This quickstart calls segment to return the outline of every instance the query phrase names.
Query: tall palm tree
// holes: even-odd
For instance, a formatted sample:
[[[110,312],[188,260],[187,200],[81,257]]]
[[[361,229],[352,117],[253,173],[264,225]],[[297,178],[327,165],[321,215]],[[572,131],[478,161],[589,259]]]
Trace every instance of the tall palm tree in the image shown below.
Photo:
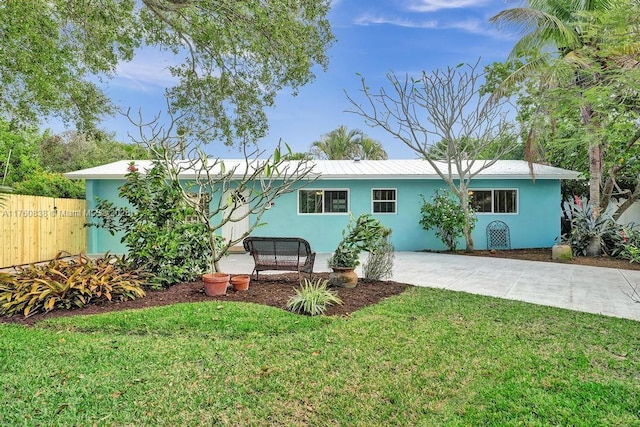
[[[520,28],[523,35],[510,52],[510,59],[527,58],[526,62],[504,81],[502,89],[533,76],[543,77],[548,85],[553,86],[559,70],[565,68],[567,64],[573,64],[573,75],[578,78],[578,68],[586,63],[580,57],[583,47],[594,42],[593,38],[585,38],[581,19],[586,19],[585,13],[604,12],[623,3],[625,0],[528,0],[529,7],[518,7],[505,10],[492,17],[492,21],[501,24],[514,24]],[[596,138],[591,138],[589,145],[590,198],[593,203],[600,202],[600,186],[602,179],[602,143]],[[597,116],[587,102],[580,107],[583,124],[589,128],[597,127]],[[575,78],[574,81],[578,88],[585,90],[590,83]],[[500,96],[502,90],[497,90],[497,95]]]
[[[326,134],[318,141],[313,142],[311,146],[311,153],[315,158],[331,160],[365,159],[376,160],[387,158],[387,154],[384,150],[381,143],[369,137],[359,130],[350,130],[344,125],[342,125]]]

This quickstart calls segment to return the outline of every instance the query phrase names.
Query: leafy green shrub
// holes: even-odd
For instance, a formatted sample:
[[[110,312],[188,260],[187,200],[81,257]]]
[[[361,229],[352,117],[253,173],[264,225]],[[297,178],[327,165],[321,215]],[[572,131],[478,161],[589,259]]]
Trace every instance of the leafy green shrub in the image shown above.
[[[422,201],[421,213],[422,217],[419,222],[423,229],[428,230],[435,229],[435,234],[447,247],[451,251],[455,251],[457,246],[457,240],[464,235],[465,217],[458,200],[447,190],[438,189],[434,191],[431,203],[427,201],[423,195],[421,195]],[[477,219],[470,207],[470,227],[472,231]]]
[[[294,312],[305,314],[312,316],[316,315],[323,314],[329,306],[336,304],[342,304],[342,300],[338,297],[336,293],[327,288],[328,280],[317,279],[313,282],[305,278],[303,283],[301,283],[300,289],[296,289],[296,295],[290,298],[286,305],[287,309]]]
[[[640,262],[640,247],[638,247],[632,244],[627,244],[624,248],[620,256],[625,259],[627,259],[632,263],[636,263]]]
[[[19,182],[14,185],[14,192],[18,194],[39,196],[60,198],[85,199],[85,190],[84,183],[80,181],[74,181],[65,177],[60,173],[53,173],[41,171],[33,171],[28,175],[24,181]]]
[[[354,268],[359,264],[359,256],[362,251],[370,252],[374,250],[390,235],[391,230],[383,225],[369,214],[362,214],[356,219],[351,218],[346,230],[343,231],[343,238],[336,249],[334,253],[329,259],[329,267]]]
[[[363,271],[365,279],[378,280],[384,280],[392,277],[395,257],[395,250],[393,244],[386,238],[380,245],[368,254],[367,259],[363,265]]]
[[[154,275],[151,281],[157,285],[166,286],[181,282],[194,280],[207,270],[210,264],[211,254],[207,229],[205,224],[191,221],[195,210],[184,203],[182,196],[182,190],[176,182],[166,180],[165,169],[159,162],[155,162],[153,168],[143,175],[133,165],[129,166],[125,184],[121,187],[119,195],[127,200],[133,208],[116,207],[111,201],[98,200],[96,221],[91,225],[107,229],[112,235],[116,232],[123,232],[124,236],[121,240],[127,247],[130,261],[135,268],[142,269]]]
[[[61,308],[70,309],[104,301],[136,299],[145,295],[143,288],[145,276],[139,272],[129,269],[126,262],[116,256],[110,255],[94,260],[81,255],[71,259],[62,259],[62,253],[46,264],[36,265],[20,268],[16,275],[4,274],[0,275],[0,314],[11,316],[20,313],[27,317],[36,313],[45,312]]]

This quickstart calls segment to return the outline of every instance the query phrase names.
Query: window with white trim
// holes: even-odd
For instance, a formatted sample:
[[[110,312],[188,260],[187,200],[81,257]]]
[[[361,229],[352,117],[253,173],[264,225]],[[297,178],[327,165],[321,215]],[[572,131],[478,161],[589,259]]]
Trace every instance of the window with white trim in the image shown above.
[[[301,214],[339,213],[349,213],[348,198],[348,190],[334,190],[314,189],[312,190],[298,190],[298,212]]]
[[[514,214],[518,213],[518,189],[491,189],[487,190],[483,189],[472,189],[474,190],[469,190],[470,202],[476,213],[491,213]]]
[[[372,189],[372,213],[396,213],[397,209],[397,193],[396,189]]]

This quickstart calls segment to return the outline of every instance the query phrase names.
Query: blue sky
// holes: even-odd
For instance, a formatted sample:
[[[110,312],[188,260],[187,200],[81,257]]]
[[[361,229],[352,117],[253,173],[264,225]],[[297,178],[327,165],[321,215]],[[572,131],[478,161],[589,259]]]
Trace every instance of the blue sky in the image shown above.
[[[291,146],[294,151],[308,151],[312,142],[342,124],[351,129],[359,129],[382,143],[390,158],[416,158],[415,154],[398,141],[394,140],[381,129],[368,127],[361,116],[345,112],[350,106],[344,92],[357,99],[362,99],[358,91],[360,83],[359,73],[363,75],[373,90],[385,85],[387,73],[418,75],[422,72],[456,65],[462,62],[474,63],[480,58],[482,65],[505,60],[515,40],[514,34],[499,31],[488,19],[503,9],[518,6],[521,2],[497,0],[334,0],[329,17],[336,40],[329,52],[330,62],[327,72],[317,69],[315,81],[302,88],[295,98],[287,90],[278,96],[275,107],[268,110],[270,134],[259,142],[259,147],[271,151],[280,138]],[[159,58],[157,53],[142,51],[132,62],[119,65],[116,77],[107,84],[107,93],[120,107],[142,112],[147,119],[165,108],[163,89],[174,82],[166,68],[173,58]],[[104,121],[103,126],[120,140],[130,142],[127,133],[136,131],[125,117],[118,116]],[[207,147],[208,154],[229,158],[240,157],[239,152],[214,142]]]

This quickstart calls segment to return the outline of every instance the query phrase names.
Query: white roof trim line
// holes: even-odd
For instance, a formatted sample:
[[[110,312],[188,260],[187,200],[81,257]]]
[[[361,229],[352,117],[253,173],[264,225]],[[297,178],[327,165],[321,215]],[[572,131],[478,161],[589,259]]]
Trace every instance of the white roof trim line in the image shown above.
[[[385,179],[413,180],[422,179],[437,180],[441,179],[437,173],[429,163],[423,160],[361,160],[357,162],[349,160],[318,160],[310,162],[313,166],[313,174],[320,175],[320,179],[327,180],[374,180]],[[531,176],[531,170],[527,161],[517,160],[502,160],[477,174],[471,179],[491,179],[496,180],[519,179],[534,179],[538,180],[561,179],[582,179],[581,173],[551,166],[537,164],[533,164],[534,176]],[[68,178],[75,179],[108,180],[123,179],[128,171],[129,159],[91,168],[63,174]],[[244,159],[223,160],[228,169],[232,167],[238,167],[240,171],[244,170],[246,163]],[[137,168],[143,171],[151,167],[152,160],[134,161]],[[180,176],[186,179],[194,179],[195,173],[186,171]]]

